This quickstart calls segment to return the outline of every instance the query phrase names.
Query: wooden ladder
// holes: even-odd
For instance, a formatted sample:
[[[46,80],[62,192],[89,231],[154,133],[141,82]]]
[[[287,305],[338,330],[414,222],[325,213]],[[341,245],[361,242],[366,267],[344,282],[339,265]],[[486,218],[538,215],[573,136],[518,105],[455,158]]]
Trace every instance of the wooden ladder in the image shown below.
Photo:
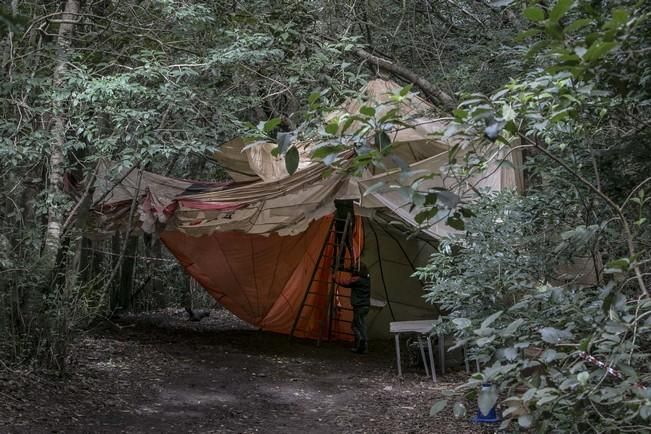
[[[307,320],[305,313],[305,307],[318,307],[318,305],[307,304],[308,296],[321,297],[325,295],[311,289],[314,283],[328,283],[327,302],[327,311],[326,320],[321,322],[319,335],[317,341],[318,345],[324,338],[331,341],[334,328],[337,323],[352,323],[337,317],[337,310],[347,310],[347,308],[337,306],[337,298],[350,298],[337,292],[338,285],[334,278],[336,274],[343,264],[345,257],[345,251],[347,240],[352,236],[351,231],[354,216],[349,212],[345,219],[333,218],[318,257],[316,265],[305,289],[300,307],[292,326],[290,337],[294,337],[297,331],[308,332],[299,328],[301,320]],[[327,263],[327,259],[331,259],[330,272],[327,280],[318,280],[317,275]],[[326,250],[331,245],[335,253],[334,257],[325,254]],[[343,222],[343,230],[337,231],[337,222]],[[352,333],[339,331],[340,334],[352,335]]]

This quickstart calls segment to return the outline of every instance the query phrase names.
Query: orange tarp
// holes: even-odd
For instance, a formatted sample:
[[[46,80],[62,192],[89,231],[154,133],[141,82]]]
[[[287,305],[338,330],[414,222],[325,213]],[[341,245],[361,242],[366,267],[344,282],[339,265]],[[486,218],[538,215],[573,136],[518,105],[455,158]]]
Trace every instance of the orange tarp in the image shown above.
[[[193,237],[178,231],[166,231],[161,234],[161,239],[189,273],[221,304],[242,319],[265,330],[286,334],[290,333],[314,271],[318,267],[295,332],[297,337],[327,338],[327,299],[333,254],[331,225],[332,215],[312,222],[307,230],[292,236],[280,236],[274,233],[267,236],[237,232],[217,232],[199,237]],[[336,301],[338,308],[334,310],[337,321],[332,321],[333,327],[329,337],[333,339],[351,339],[349,322],[353,316],[350,310],[348,289],[338,287]],[[360,240],[363,239],[360,232],[355,234],[355,256],[358,257],[361,250]],[[321,258],[319,257],[327,236],[330,241]],[[354,226],[361,232],[361,221]]]

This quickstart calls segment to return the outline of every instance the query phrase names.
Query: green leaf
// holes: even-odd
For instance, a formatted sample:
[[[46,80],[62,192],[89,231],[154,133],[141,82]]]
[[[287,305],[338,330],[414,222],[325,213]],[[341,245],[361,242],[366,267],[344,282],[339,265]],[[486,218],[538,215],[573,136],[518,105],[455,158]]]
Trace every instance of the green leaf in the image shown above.
[[[604,271],[606,273],[611,274],[628,271],[630,267],[631,263],[628,258],[619,258],[621,259],[613,260],[608,262]]]
[[[567,331],[558,329],[551,327],[545,327],[540,330],[540,333],[543,341],[548,343],[557,344],[570,339],[573,337],[571,333]]]
[[[489,326],[497,319],[502,315],[503,311],[499,311],[495,313],[486,318],[481,324],[480,328],[486,328]]]
[[[467,412],[466,408],[464,404],[460,402],[456,402],[453,406],[453,413],[455,418],[460,418],[465,416]]]
[[[455,318],[451,321],[457,326],[457,328],[461,330],[470,327],[472,323],[469,319],[465,318]]]
[[[524,324],[525,320],[521,318],[518,318],[509,324],[506,328],[501,331],[501,335],[507,337],[513,335],[522,324]]]
[[[422,224],[427,222],[435,216],[438,212],[438,208],[436,207],[432,207],[430,208],[422,211],[417,214],[414,218],[414,219],[418,224]]]
[[[573,109],[571,108],[568,108],[561,110],[552,114],[550,120],[552,122],[558,122],[567,119],[573,111]]]
[[[502,108],[502,117],[504,121],[510,121],[516,118],[516,113],[512,106],[509,104],[505,104]]]
[[[287,171],[290,175],[295,173],[298,167],[299,163],[299,159],[300,159],[298,151],[296,147],[291,147],[285,155],[285,164]]]
[[[313,105],[321,96],[320,92],[312,92],[308,97],[308,99],[307,100],[309,105]]]
[[[550,41],[546,40],[542,40],[537,42],[532,46],[529,49],[526,56],[529,58],[533,58],[540,52],[544,49],[549,46],[550,42]]]
[[[618,8],[612,11],[612,17],[610,21],[606,23],[603,27],[605,29],[613,29],[613,30],[618,28],[626,23],[629,17],[629,13],[626,9]]]
[[[577,375],[577,380],[581,385],[585,386],[590,376],[588,372],[584,371]]]
[[[468,208],[462,207],[458,209],[459,210],[463,217],[466,218],[471,218],[471,217],[475,216],[474,212]]]
[[[559,0],[554,6],[550,12],[549,17],[550,21],[556,22],[571,8],[574,3],[574,0]]]
[[[385,131],[381,130],[376,133],[375,138],[375,142],[381,151],[382,150],[389,146],[391,144],[391,140],[387,133]]]
[[[507,360],[512,361],[518,358],[518,350],[512,347],[507,347],[509,348],[504,349],[504,356]]]
[[[552,21],[548,21],[547,24],[544,29],[545,33],[554,39],[559,40],[559,41],[563,39],[563,34],[561,26],[557,23]]]
[[[456,120],[460,122],[463,121],[468,114],[468,112],[467,110],[459,109],[455,109],[453,112],[453,114]]]
[[[385,123],[390,120],[394,120],[400,116],[399,110],[396,108],[390,110],[382,116],[379,120],[380,124]]]
[[[321,146],[316,149],[312,154],[312,158],[317,159],[322,159],[332,154],[337,154],[342,151],[344,147],[340,145],[324,145],[326,146]]]
[[[375,115],[376,111],[373,107],[367,106],[362,106],[359,111],[360,113],[366,115],[364,116],[372,117]]]
[[[399,92],[399,95],[403,97],[407,95],[411,90],[413,86],[414,85],[410,83],[401,88]]]
[[[263,130],[265,133],[269,133],[281,123],[281,119],[279,118],[273,118],[271,119],[270,119],[264,123]]]
[[[546,395],[536,401],[536,407],[540,407],[548,403],[555,401],[558,397],[557,395]]]
[[[459,213],[455,213],[454,215],[449,217],[446,222],[447,225],[457,230],[463,231],[465,228],[465,224],[463,220],[460,216]]]
[[[476,342],[477,346],[482,347],[491,343],[495,340],[496,336],[494,335],[487,337],[482,337],[478,339],[477,340]]]
[[[433,404],[430,410],[430,416],[434,416],[444,409],[445,408],[447,404],[447,400],[440,400]]]
[[[553,349],[545,349],[540,357],[545,363],[549,363],[553,361],[557,358],[558,354],[558,352]]]
[[[610,51],[615,48],[618,44],[614,42],[595,41],[588,49],[583,58],[586,62],[587,61],[597,60],[605,55]]]
[[[524,41],[529,38],[538,34],[541,33],[542,29],[538,28],[533,28],[522,32],[515,36],[515,40],[516,42],[520,42]]]
[[[352,117],[348,117],[344,122],[342,127],[341,129],[341,133],[342,135],[346,133],[346,132],[352,125],[355,121],[356,120]]]
[[[325,130],[327,134],[336,135],[337,133],[339,128],[339,124],[337,120],[334,120],[329,123],[325,126]]]
[[[570,33],[580,29],[592,23],[592,20],[587,18],[583,18],[574,21],[564,28],[565,33]]]
[[[537,6],[532,6],[527,8],[526,8],[523,13],[525,17],[534,22],[539,22],[544,20],[545,18],[545,14],[543,9]]]

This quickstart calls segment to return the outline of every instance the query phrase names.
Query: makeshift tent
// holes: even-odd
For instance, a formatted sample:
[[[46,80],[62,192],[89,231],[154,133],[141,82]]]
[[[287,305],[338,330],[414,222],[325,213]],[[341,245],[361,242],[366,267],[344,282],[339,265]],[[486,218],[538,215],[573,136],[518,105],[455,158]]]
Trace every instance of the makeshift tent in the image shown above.
[[[355,223],[350,234],[354,247],[345,253],[348,264],[362,258],[371,269],[373,308],[369,319],[371,336],[387,336],[389,321],[433,318],[437,316],[437,308],[424,302],[420,282],[410,277],[416,267],[424,265],[440,237],[450,232],[451,228],[432,220],[419,236],[408,239],[390,221],[398,220],[408,227],[417,227],[414,219],[420,208],[408,206],[409,199],[406,188],[418,173],[443,173],[449,148],[457,143],[442,137],[448,121],[432,117],[433,106],[412,93],[398,104],[397,109],[407,125],[388,132],[399,160],[386,158],[382,170],[371,170],[354,176],[345,170],[332,170],[309,157],[319,143],[299,143],[300,164],[296,173],[288,175],[282,158],[271,154],[275,144],[262,142],[250,147],[238,139],[227,142],[215,156],[232,176],[234,182],[211,183],[172,179],[139,170],[113,172],[107,164],[100,168],[95,192],[96,224],[107,231],[125,229],[131,205],[138,204],[139,230],[160,232],[161,239],[189,273],[221,304],[244,320],[265,330],[317,339],[351,339],[349,290],[333,284],[333,266],[339,248],[333,222],[336,199],[355,200]],[[362,104],[376,106],[378,116],[397,106],[390,98],[401,90],[397,84],[376,79],[363,89],[360,98],[349,101],[330,117],[354,114]],[[510,166],[493,166],[470,179],[492,190],[517,187],[518,173]],[[468,181],[445,176],[422,183],[420,188],[447,187],[463,197],[468,195]],[[345,168],[352,153],[339,154],[339,167]],[[407,164],[411,171],[399,168]],[[370,188],[380,182],[382,188]]]

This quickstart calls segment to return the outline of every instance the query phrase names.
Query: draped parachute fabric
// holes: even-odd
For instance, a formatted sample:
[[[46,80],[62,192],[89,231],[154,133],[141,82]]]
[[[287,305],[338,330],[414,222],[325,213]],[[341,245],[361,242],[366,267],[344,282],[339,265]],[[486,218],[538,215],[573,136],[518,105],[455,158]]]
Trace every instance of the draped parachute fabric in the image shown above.
[[[323,335],[323,327],[327,313],[328,282],[334,255],[330,216],[312,222],[306,231],[290,236],[249,234],[238,232],[217,232],[199,237],[193,237],[178,231],[164,231],[160,238],[193,278],[197,280],[219,303],[247,322],[264,330],[287,334],[291,332],[294,321],[297,317],[305,294],[309,292],[295,336],[317,339]],[[347,297],[341,297],[335,313],[345,320],[349,315]],[[353,252],[356,260],[361,250],[362,233],[353,235],[355,242]],[[334,338],[348,339],[348,331],[334,329],[332,333]],[[320,255],[322,248],[328,241],[327,249]],[[311,280],[316,268],[316,273],[313,281]],[[361,223],[354,226],[361,229]],[[344,287],[337,291],[347,291]]]
[[[298,170],[289,176],[283,157],[274,155],[275,142],[248,142],[238,138],[223,144],[213,156],[231,176],[232,182],[203,182],[170,178],[135,168],[120,168],[106,162],[98,164],[88,235],[96,238],[127,230],[160,233],[161,239],[189,273],[220,303],[244,320],[265,330],[289,334],[295,328],[295,336],[322,339],[329,323],[335,327],[326,334],[333,339],[350,339],[349,322],[352,318],[347,289],[335,286],[331,307],[328,301],[335,241],[331,228],[336,199],[355,201],[356,220],[352,253],[346,251],[348,264],[363,257],[371,272],[372,286],[371,312],[368,317],[372,337],[387,335],[389,321],[434,318],[439,313],[435,306],[425,303],[420,282],[410,277],[417,267],[425,265],[438,239],[454,230],[433,218],[425,229],[416,222],[416,215],[423,209],[411,205],[409,190],[424,173],[438,175],[418,182],[420,191],[448,189],[467,202],[476,196],[469,184],[494,191],[523,188],[518,152],[505,153],[512,165],[488,163],[485,171],[461,180],[451,176],[447,169],[449,149],[456,148],[460,157],[465,151],[463,138],[448,137],[449,118],[436,118],[434,106],[412,93],[395,98],[402,90],[398,84],[384,80],[373,80],[362,89],[359,97],[348,101],[329,115],[326,121],[355,116],[364,105],[374,107],[378,119],[391,111],[403,121],[398,126],[385,125],[393,152],[372,169],[353,175],[347,170],[354,155],[354,150],[342,151],[329,166],[310,158],[314,151],[329,142],[291,142],[299,154]],[[408,238],[395,230],[397,221],[421,231],[422,238]],[[348,131],[357,131],[361,125],[355,120]],[[374,147],[374,135],[370,133],[366,144]]]

